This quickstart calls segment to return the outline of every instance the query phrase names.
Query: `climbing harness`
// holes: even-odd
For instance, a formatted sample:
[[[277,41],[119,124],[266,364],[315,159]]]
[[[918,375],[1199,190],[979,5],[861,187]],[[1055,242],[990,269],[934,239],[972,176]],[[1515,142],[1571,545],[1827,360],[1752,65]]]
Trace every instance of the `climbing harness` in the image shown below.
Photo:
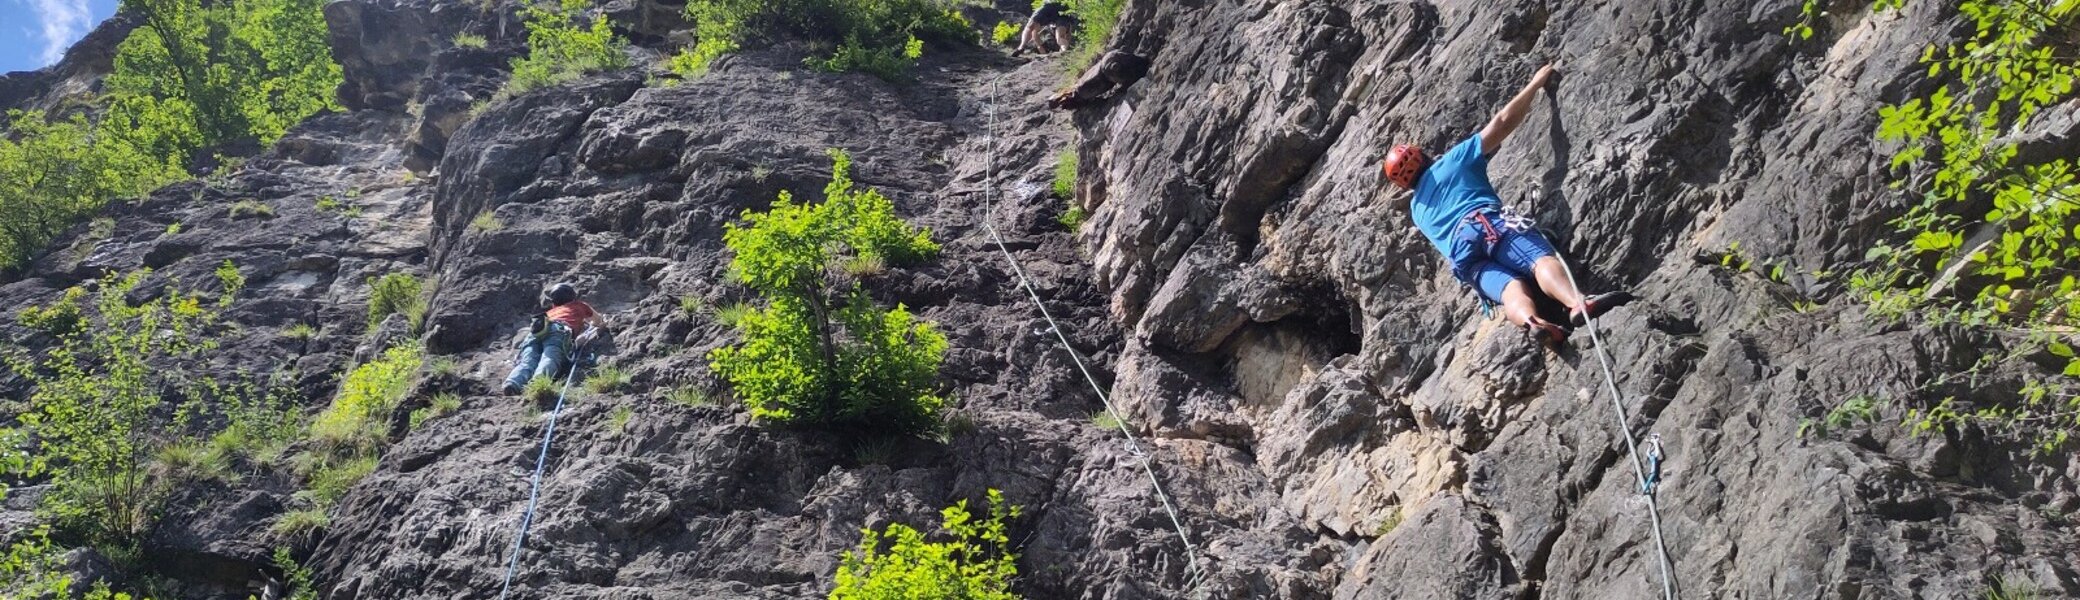
[[[589,352],[580,346],[571,352],[569,370],[548,421],[534,471],[531,478],[528,503],[522,517],[499,596],[501,600],[506,598],[517,569],[517,564],[538,500],[541,480],[547,461],[547,455],[551,446],[558,418],[572,383],[581,367],[589,361]]]
[[[1585,312],[1586,328],[1590,335],[1619,423],[1619,431],[1626,444],[1639,485],[1647,501],[1655,543],[1659,553],[1659,564],[1665,600],[1674,600],[1678,597],[1669,553],[1665,541],[1656,496],[1653,492],[1658,480],[1662,453],[1658,433],[1648,437],[1653,476],[1649,475],[1650,468],[1643,465],[1639,446],[1630,429],[1630,419],[1624,405],[1623,398],[1616,385],[1610,357],[1598,334],[1597,317]],[[1555,248],[1555,253],[1571,286],[1580,289],[1564,255]]]
[[[1502,232],[1509,231],[1521,233],[1535,231],[1536,225],[1534,221],[1511,207],[1505,206],[1496,211],[1500,217],[1500,228],[1495,221],[1487,216],[1488,209],[1478,209],[1467,216],[1461,223],[1480,225],[1481,239],[1483,254],[1492,255],[1496,246],[1501,240]],[[1492,318],[1494,309],[1498,306],[1496,302],[1485,297],[1473,284],[1461,281],[1462,288],[1475,299],[1484,319]]]
[[[1186,589],[1196,589],[1202,577],[1190,530],[1184,523],[1152,467],[1153,455],[1144,450],[1119,410],[1111,403],[1108,395],[1092,374],[1059,325],[1048,311],[1030,279],[1019,264],[993,223],[996,196],[995,163],[997,152],[997,116],[995,99],[1002,74],[991,81],[990,89],[987,170],[985,180],[985,211],[982,221],[987,231],[1054,335],[1109,412],[1114,416],[1117,427],[1125,437],[1129,454],[1139,462],[1151,482],[1154,492],[1180,539],[1187,557],[1186,574]]]

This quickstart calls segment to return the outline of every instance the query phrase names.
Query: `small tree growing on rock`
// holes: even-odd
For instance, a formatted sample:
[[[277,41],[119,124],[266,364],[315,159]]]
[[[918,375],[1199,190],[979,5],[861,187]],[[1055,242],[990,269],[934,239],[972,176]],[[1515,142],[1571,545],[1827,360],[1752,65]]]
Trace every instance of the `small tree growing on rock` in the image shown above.
[[[929,322],[919,322],[901,305],[886,310],[875,305],[855,280],[847,283],[842,263],[864,260],[896,265],[927,259],[939,251],[927,232],[897,219],[890,200],[874,190],[854,191],[848,154],[833,149],[834,171],[823,204],[797,204],[783,191],[767,213],[745,212],[746,226],[728,225],[723,239],[732,252],[731,275],[764,297],[767,303],[736,322],[744,341],[711,352],[712,368],[731,383],[756,417],[782,423],[866,428],[914,433],[931,428],[944,401],[932,389],[948,342]]]

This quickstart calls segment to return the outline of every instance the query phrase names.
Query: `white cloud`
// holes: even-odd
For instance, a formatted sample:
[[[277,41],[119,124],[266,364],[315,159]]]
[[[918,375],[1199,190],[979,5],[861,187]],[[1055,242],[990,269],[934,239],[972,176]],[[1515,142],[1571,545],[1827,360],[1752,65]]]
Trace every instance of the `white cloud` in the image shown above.
[[[92,24],[87,0],[26,0],[40,26],[44,44],[41,54],[42,63],[46,66],[57,62],[68,47],[85,35]]]

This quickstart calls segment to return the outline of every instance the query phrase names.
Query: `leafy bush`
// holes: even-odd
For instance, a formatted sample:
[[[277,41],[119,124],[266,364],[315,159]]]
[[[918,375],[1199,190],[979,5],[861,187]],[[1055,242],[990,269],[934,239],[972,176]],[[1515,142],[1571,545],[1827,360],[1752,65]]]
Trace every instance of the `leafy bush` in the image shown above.
[[[444,392],[434,396],[428,406],[417,409],[408,415],[408,426],[412,429],[418,429],[425,421],[452,413],[459,409],[461,405],[461,399],[453,393]]]
[[[166,391],[181,391],[192,398],[206,392],[188,372],[217,345],[210,331],[218,318],[199,296],[175,291],[135,307],[125,299],[150,273],[142,270],[122,276],[110,275],[98,281],[90,309],[77,306],[88,294],[68,292],[55,306],[38,311],[45,315],[75,315],[75,326],[59,336],[57,344],[35,359],[17,351],[0,356],[9,367],[33,386],[26,411],[16,417],[19,429],[0,429],[0,440],[15,442],[9,448],[30,447],[28,454],[0,461],[0,475],[27,478],[47,476],[51,486],[41,508],[63,527],[78,532],[93,543],[128,546],[149,528],[158,503],[157,480],[147,471],[147,459],[167,442],[157,436],[152,417]],[[237,281],[226,281],[215,306],[224,306],[238,290]],[[17,445],[33,438],[34,447]]]
[[[1956,322],[2011,339],[2008,350],[1990,354],[1970,368],[1927,381],[1906,412],[1908,426],[1919,432],[1972,424],[2035,444],[2039,453],[2052,454],[2080,433],[2080,361],[2072,332],[2080,323],[2080,235],[2080,176],[2072,155],[2021,156],[2015,132],[2044,110],[2073,99],[2080,65],[2070,60],[2070,33],[2080,22],[2080,5],[2022,0],[1963,0],[1956,7],[1972,26],[1960,41],[1927,47],[1920,57],[1929,77],[1945,82],[1931,93],[1880,109],[1879,140],[1898,144],[1890,165],[1900,176],[1894,186],[1908,191],[1910,210],[1893,222],[1899,237],[1868,251],[1869,267],[1853,275],[1850,288],[1881,314],[1914,314],[1940,322]],[[2063,375],[2025,380],[2017,402],[1959,403],[1948,389],[1985,387],[1980,377],[2047,355],[2064,364]],[[1811,37],[1822,3],[1808,1],[1802,21],[1785,30],[1798,40]],[[1873,10],[1900,9],[1903,0],[1867,0]]]
[[[992,31],[991,36],[992,42],[997,45],[1012,45],[1019,40],[1022,30],[1021,26],[1010,22],[999,22]]]
[[[856,549],[843,553],[830,600],[905,600],[921,598],[988,600],[1016,600],[1009,588],[1011,579],[1016,575],[1015,555],[1009,551],[1008,521],[1021,515],[1020,507],[1006,505],[999,490],[988,490],[989,515],[980,521],[968,512],[966,500],[942,510],[942,529],[952,538],[946,542],[928,542],[922,533],[901,523],[889,524],[882,533],[863,529],[863,539]]]
[[[1070,13],[1078,18],[1079,26],[1074,42],[1064,66],[1073,78],[1090,66],[1103,51],[1106,42],[1116,27],[1127,0],[1063,0]]]
[[[798,37],[826,45],[830,53],[806,60],[810,67],[832,72],[860,71],[891,80],[901,78],[922,54],[924,40],[952,43],[973,43],[971,25],[946,0],[690,0],[685,11],[696,22],[697,45],[673,57],[673,70],[694,75],[704,72],[715,58],[738,50],[745,44],[767,44],[782,36]]]
[[[631,375],[618,366],[601,366],[585,378],[584,385],[586,390],[596,394],[606,394],[615,392],[626,386],[631,381]]]
[[[462,48],[481,49],[486,48],[488,44],[487,40],[484,36],[466,33],[459,33],[453,37],[452,42],[454,46]]]
[[[313,506],[306,506],[288,510],[280,515],[270,529],[276,535],[293,538],[310,536],[329,527],[330,519],[329,509]]]
[[[72,598],[76,596],[84,600],[133,600],[130,594],[110,591],[105,582],[98,583],[81,594],[74,594],[74,582],[64,568],[64,557],[50,540],[50,531],[45,527],[26,532],[0,554],[0,597],[29,599],[36,598]]]
[[[249,199],[236,202],[227,209],[227,213],[230,218],[235,220],[239,219],[256,218],[271,219],[276,215],[273,207],[264,203]]]
[[[917,322],[902,305],[886,311],[874,305],[857,283],[841,286],[831,275],[837,263],[857,257],[873,257],[895,265],[935,256],[939,248],[926,232],[896,218],[891,201],[874,190],[853,191],[849,155],[833,149],[833,181],[825,188],[825,202],[813,205],[797,204],[783,191],[767,213],[744,213],[745,226],[727,225],[723,238],[733,254],[730,275],[766,298],[767,305],[736,320],[744,341],[711,352],[712,369],[731,383],[756,417],[782,423],[851,426],[911,432],[927,431],[934,425],[943,400],[933,393],[934,380],[948,342],[931,324]]]
[[[520,12],[528,32],[529,55],[513,59],[511,77],[497,96],[508,98],[539,88],[569,82],[590,73],[626,68],[629,64],[625,49],[628,43],[613,33],[609,20],[603,15],[591,19],[589,25],[581,26],[578,21],[592,4],[587,0],[553,0],[554,4],[529,6]]]
[[[140,195],[183,176],[184,153],[161,152],[144,144],[131,135],[116,135],[111,124],[89,122],[82,114],[50,123],[42,113],[11,111],[0,139],[0,213],[8,216],[0,221],[0,271],[24,266],[66,229],[89,218],[110,200]]]
[[[391,415],[410,390],[423,358],[423,350],[414,343],[389,348],[378,359],[356,367],[345,377],[333,402],[313,420],[309,429],[310,439],[332,449],[350,451],[369,451],[380,445],[388,436]]]
[[[378,278],[370,278],[371,293],[368,309],[369,313],[367,327],[372,330],[379,326],[382,320],[392,314],[405,314],[413,331],[420,330],[426,311],[423,282],[418,278],[405,273],[391,273]]]
[[[294,560],[288,549],[277,547],[272,557],[273,565],[282,572],[287,582],[287,591],[281,600],[317,600],[318,596],[314,583],[312,570]]]

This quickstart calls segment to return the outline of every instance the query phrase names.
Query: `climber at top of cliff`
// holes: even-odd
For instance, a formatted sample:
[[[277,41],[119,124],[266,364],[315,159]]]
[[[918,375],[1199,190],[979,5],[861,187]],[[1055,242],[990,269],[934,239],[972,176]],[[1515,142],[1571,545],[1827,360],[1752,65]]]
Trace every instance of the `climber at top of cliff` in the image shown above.
[[[1056,46],[1056,52],[1068,49],[1071,39],[1069,31],[1077,25],[1076,17],[1067,14],[1065,6],[1058,0],[1047,0],[1037,6],[1022,31],[1020,45],[1013,51],[1012,56],[1018,56],[1030,48],[1043,54],[1047,53],[1045,41],[1042,39],[1043,31],[1052,31]]]
[[[575,285],[568,283],[557,283],[543,290],[541,298],[545,311],[536,315],[528,336],[520,343],[514,367],[504,384],[506,394],[518,393],[534,376],[557,377],[571,357],[573,349],[584,346],[608,327],[606,320],[587,303],[579,300]]]
[[[1486,301],[1500,304],[1507,319],[1541,342],[1554,347],[1565,341],[1568,330],[1537,315],[1529,282],[1566,307],[1575,327],[1633,298],[1624,291],[1585,296],[1572,284],[1551,243],[1524,218],[1504,207],[1488,176],[1488,161],[1526,118],[1538,93],[1555,74],[1554,66],[1546,65],[1480,130],[1432,161],[1416,145],[1395,145],[1382,164],[1386,177],[1401,188],[1414,190],[1409,212],[1416,226],[1447,259],[1454,277],[1477,292]]]

